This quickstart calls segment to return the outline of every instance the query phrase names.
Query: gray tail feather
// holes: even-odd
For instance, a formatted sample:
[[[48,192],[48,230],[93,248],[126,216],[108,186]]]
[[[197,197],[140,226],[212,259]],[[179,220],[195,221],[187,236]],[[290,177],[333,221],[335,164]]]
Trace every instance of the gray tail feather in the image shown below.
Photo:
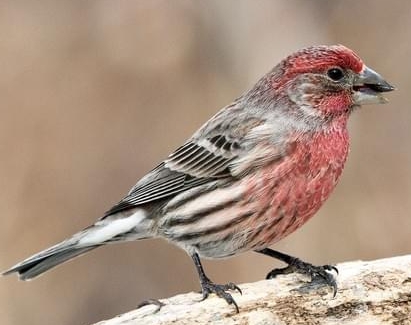
[[[39,275],[60,264],[100,246],[99,244],[94,246],[82,247],[77,247],[73,246],[69,247],[61,247],[61,249],[54,247],[31,257],[16,265],[10,269],[1,274],[6,275],[17,272],[21,280],[28,280],[33,278]]]
[[[146,213],[142,210],[136,210],[135,213],[127,217],[113,215],[99,220],[96,224],[86,228],[70,238],[24,260],[3,273],[3,275],[14,273],[18,273],[21,280],[29,280],[62,263],[107,243],[111,243],[132,240],[142,239],[151,237],[149,233],[149,228],[152,222],[146,218]]]

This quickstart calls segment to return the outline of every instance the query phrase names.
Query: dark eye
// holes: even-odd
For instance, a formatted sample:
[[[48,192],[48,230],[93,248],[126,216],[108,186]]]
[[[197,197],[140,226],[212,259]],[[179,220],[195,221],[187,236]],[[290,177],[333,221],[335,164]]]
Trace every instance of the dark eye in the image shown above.
[[[338,68],[332,68],[326,72],[329,78],[335,81],[337,81],[341,80],[344,76],[344,74],[342,70]]]

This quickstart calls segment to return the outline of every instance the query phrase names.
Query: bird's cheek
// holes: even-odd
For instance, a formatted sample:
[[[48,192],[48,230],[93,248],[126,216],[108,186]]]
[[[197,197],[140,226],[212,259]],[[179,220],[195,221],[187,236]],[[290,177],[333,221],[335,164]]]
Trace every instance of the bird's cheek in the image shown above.
[[[337,93],[339,94],[330,94],[326,96],[323,97],[318,108],[322,111],[326,113],[334,113],[349,112],[353,104],[352,97],[347,94],[343,94]]]

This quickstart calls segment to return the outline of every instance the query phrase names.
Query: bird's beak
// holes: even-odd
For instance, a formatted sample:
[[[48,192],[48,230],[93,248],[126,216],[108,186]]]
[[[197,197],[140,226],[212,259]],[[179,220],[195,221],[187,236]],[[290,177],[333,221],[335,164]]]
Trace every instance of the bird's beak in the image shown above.
[[[353,90],[354,92],[353,97],[355,105],[372,104],[383,104],[389,101],[381,94],[385,92],[393,91],[395,88],[382,78],[379,74],[368,67],[364,66],[363,71],[357,75],[354,79],[354,83]]]

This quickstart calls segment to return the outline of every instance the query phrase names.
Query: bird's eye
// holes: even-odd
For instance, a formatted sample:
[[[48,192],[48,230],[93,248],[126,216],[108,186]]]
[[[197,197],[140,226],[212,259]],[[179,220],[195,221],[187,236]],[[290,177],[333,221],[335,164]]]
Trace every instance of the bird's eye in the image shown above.
[[[338,68],[331,68],[331,69],[327,71],[327,73],[328,77],[334,81],[338,81],[342,79],[344,76],[344,74],[342,70]]]

